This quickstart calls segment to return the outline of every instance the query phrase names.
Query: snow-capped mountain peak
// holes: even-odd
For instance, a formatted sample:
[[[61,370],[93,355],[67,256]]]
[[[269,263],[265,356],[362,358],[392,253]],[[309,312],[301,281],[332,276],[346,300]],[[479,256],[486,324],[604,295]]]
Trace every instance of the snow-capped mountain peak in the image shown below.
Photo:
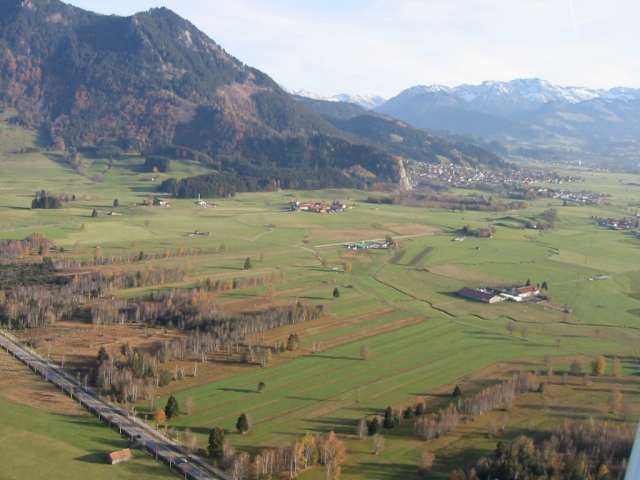
[[[387,100],[382,97],[377,95],[359,95],[343,94],[339,94],[331,97],[336,101],[351,103],[356,104],[368,109],[373,109],[381,105]]]
[[[500,112],[506,113],[511,111],[536,109],[546,104],[555,103],[575,104],[596,99],[606,99],[627,100],[640,99],[640,90],[627,88],[616,88],[608,90],[569,86],[560,86],[541,79],[531,78],[529,79],[516,79],[508,82],[498,81],[486,81],[475,85],[465,84],[454,87],[449,87],[438,85],[412,87],[402,92],[397,98],[408,100],[420,95],[443,93],[469,104],[469,106],[483,111]]]
[[[377,95],[363,95],[339,94],[331,96],[325,96],[304,90],[290,92],[295,95],[312,99],[325,101],[353,103],[367,109],[373,109],[378,107],[384,103],[386,99]]]

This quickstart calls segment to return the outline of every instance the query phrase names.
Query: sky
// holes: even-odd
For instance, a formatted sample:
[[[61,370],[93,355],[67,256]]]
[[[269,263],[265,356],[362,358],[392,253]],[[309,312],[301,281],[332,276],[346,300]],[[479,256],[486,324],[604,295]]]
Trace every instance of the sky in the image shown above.
[[[127,15],[159,6],[170,8],[193,23],[229,52],[244,62],[267,73],[288,90],[304,90],[323,95],[342,93],[379,95],[390,97],[411,86],[437,84],[452,86],[489,80],[507,81],[516,78],[542,78],[557,84],[603,88],[618,86],[640,87],[640,37],[637,33],[640,4],[637,0],[453,0],[108,0],[66,0],[77,6],[102,13]]]

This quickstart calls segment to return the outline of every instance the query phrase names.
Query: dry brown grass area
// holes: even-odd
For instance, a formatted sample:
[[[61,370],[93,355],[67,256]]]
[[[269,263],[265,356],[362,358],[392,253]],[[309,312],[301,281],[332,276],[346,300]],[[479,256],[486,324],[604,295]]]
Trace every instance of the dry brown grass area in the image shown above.
[[[3,350],[0,350],[0,396],[12,402],[55,413],[60,413],[70,415],[80,415],[84,412],[77,403],[64,395],[53,386],[41,379]]]
[[[103,347],[114,354],[121,346],[128,343],[132,347],[144,348],[154,343],[179,337],[181,333],[175,330],[145,327],[144,325],[122,325],[100,326],[70,322],[60,322],[47,328],[30,330],[22,335],[22,339],[35,342],[37,350],[45,356],[49,355],[53,361],[60,362],[64,353],[65,365],[67,369],[86,372],[87,367],[92,366],[99,349]],[[173,382],[159,392],[163,394],[185,389],[219,380],[260,367],[254,364],[250,365],[242,363],[240,354],[231,356],[222,353],[208,355],[207,362],[203,363],[195,357],[183,361],[169,362],[161,368],[173,371],[176,367],[185,369],[186,378],[180,381]],[[394,308],[384,307],[355,315],[340,318],[328,315],[316,320],[275,329],[252,339],[254,345],[273,345],[277,342],[285,342],[290,333],[297,333],[303,339],[329,332],[339,328],[354,326],[395,312]],[[399,329],[423,320],[417,317],[404,317],[369,328],[336,336],[320,343],[320,351]],[[311,345],[296,351],[273,355],[271,364],[275,365],[311,353]],[[278,302],[277,297],[273,299],[265,299],[260,308],[290,302]],[[193,376],[194,367],[197,363],[197,376]],[[255,309],[255,297],[252,302]]]
[[[153,328],[138,324],[99,326],[75,322],[58,322],[46,328],[34,329],[23,332],[20,336],[22,340],[28,340],[35,343],[36,350],[44,356],[49,356],[53,361],[60,362],[64,354],[65,364],[71,367],[82,367],[95,358],[100,348],[104,347],[108,352],[114,352],[127,342],[132,347],[145,347],[159,341],[170,340],[179,336],[180,332],[159,328]]]

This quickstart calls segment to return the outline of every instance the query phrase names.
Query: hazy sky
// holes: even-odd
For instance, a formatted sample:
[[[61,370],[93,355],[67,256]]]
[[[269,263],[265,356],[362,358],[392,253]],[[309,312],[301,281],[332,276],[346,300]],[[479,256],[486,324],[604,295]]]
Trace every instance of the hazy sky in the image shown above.
[[[418,84],[437,84],[453,85],[491,80],[538,77],[560,84],[599,87],[621,86],[640,87],[640,36],[637,32],[640,3],[636,0],[110,0],[70,0],[74,5],[105,13],[129,14],[156,6],[166,6],[187,18],[239,59],[266,72],[286,88],[308,90],[322,94],[351,93],[394,95],[405,88]]]

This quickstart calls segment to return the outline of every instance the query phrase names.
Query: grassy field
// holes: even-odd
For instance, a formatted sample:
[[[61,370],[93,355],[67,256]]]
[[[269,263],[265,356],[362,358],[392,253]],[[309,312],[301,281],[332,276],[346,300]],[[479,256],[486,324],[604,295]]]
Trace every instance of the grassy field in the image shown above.
[[[628,356],[635,352],[640,338],[640,240],[595,226],[590,217],[634,215],[640,199],[640,188],[627,185],[635,177],[581,171],[587,182],[565,188],[598,190],[612,195],[610,205],[598,207],[564,206],[554,199],[531,202],[527,210],[508,212],[466,212],[367,204],[365,191],[288,192],[243,194],[231,199],[215,200],[217,208],[201,209],[189,200],[171,200],[171,208],[136,207],[166,176],[140,172],[140,158],[118,159],[109,170],[104,161],[94,161],[87,176],[77,175],[56,154],[15,154],[16,149],[34,142],[28,133],[5,124],[0,125],[0,238],[22,238],[38,230],[74,256],[92,256],[98,245],[105,256],[183,248],[200,248],[202,255],[154,263],[183,266],[189,273],[184,286],[205,277],[226,278],[242,275],[277,274],[280,278],[271,293],[257,288],[221,294],[219,303],[238,311],[298,300],[325,305],[327,316],[296,328],[302,336],[303,351],[278,357],[268,369],[209,363],[206,374],[174,384],[162,393],[195,400],[195,414],[178,417],[171,425],[194,430],[203,446],[209,429],[219,425],[232,431],[239,413],[248,412],[254,423],[249,435],[230,435],[231,444],[251,452],[293,441],[306,432],[334,430],[341,435],[353,435],[357,419],[391,405],[400,406],[445,391],[457,383],[473,382],[480,374],[501,364],[503,372],[528,365],[541,366],[543,357]],[[350,440],[350,453],[343,479],[412,479],[421,443],[399,434],[388,438],[386,452],[374,458],[357,442]],[[453,294],[462,287],[527,281],[549,283],[552,306],[506,303],[492,306],[464,301]],[[285,212],[286,204],[293,200],[340,199],[355,207],[337,216]],[[43,189],[77,194],[79,199],[60,210],[40,211],[28,209],[34,192]],[[343,242],[386,237],[398,238],[400,251],[352,254],[342,247]],[[538,214],[553,205],[559,211],[558,228],[545,233],[521,228],[521,220]],[[476,227],[495,225],[495,238],[452,241],[466,224]],[[182,165],[169,176],[181,176],[201,172],[197,165]],[[94,450],[93,436],[75,436],[75,446]],[[60,451],[60,462],[72,464],[79,454]],[[285,339],[291,328],[269,332],[269,338]],[[254,267],[249,273],[242,270],[245,257],[251,257]],[[359,357],[363,344],[372,352],[366,361]],[[210,232],[209,237],[188,237],[194,230]],[[637,374],[639,365],[629,362],[626,374]],[[310,347],[318,341],[322,351],[313,354]],[[265,392],[256,392],[258,382],[266,382]],[[331,296],[335,286],[342,292],[338,300]],[[352,273],[343,273],[343,263],[352,265]],[[140,291],[123,291],[122,296],[140,295]],[[62,354],[66,344],[62,341],[54,354]],[[605,281],[589,280],[598,275],[608,275]],[[438,405],[438,400],[427,400],[431,409]],[[514,332],[506,330],[511,321],[517,326]],[[94,208],[101,213],[96,219],[90,216]],[[102,468],[88,461],[85,468]],[[121,207],[111,207],[116,197]]]
[[[87,413],[83,412],[75,403],[41,380],[3,351],[0,355],[0,418],[0,437],[2,441],[0,460],[3,466],[0,478],[9,480],[36,479],[97,479],[157,479],[172,478],[167,469],[142,452],[136,451],[134,461],[117,466],[111,466],[106,463],[106,455],[113,451],[128,447],[127,442]]]

